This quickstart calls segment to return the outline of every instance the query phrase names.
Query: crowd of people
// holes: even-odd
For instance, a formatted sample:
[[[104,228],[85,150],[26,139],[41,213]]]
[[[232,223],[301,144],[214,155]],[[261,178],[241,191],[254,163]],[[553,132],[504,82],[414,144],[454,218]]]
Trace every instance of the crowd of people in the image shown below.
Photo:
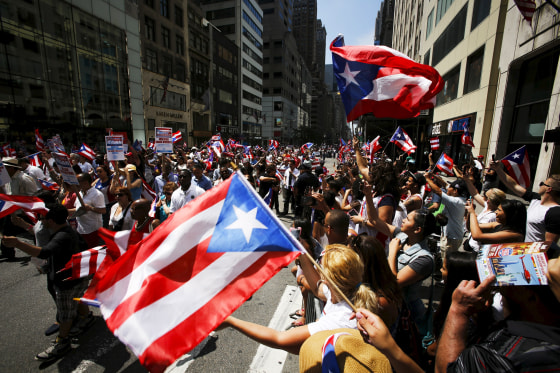
[[[538,193],[522,188],[496,161],[483,166],[481,159],[454,168],[455,178],[442,178],[432,166],[425,172],[417,171],[413,157],[391,160],[381,153],[371,160],[364,155],[356,137],[329,172],[324,163],[328,149],[259,148],[248,154],[242,147],[217,155],[204,146],[193,148],[175,147],[173,154],[162,154],[130,146],[125,161],[109,162],[103,153],[92,159],[74,152],[70,157],[79,185],[70,185],[63,180],[49,149],[41,153],[42,166],[32,166],[23,148],[16,156],[2,159],[12,181],[1,187],[4,194],[39,197],[50,210],[35,221],[20,211],[2,219],[2,257],[14,261],[17,249],[35,258],[38,270],[47,274],[47,287],[57,307],[56,322],[44,332],[48,335],[59,332],[54,344],[36,356],[39,360],[60,357],[70,349],[70,339],[88,329],[94,318],[86,305],[72,300],[84,294],[89,278],[65,282],[64,267],[74,253],[101,245],[100,228],[131,231],[131,237],[138,242],[179,209],[240,171],[277,215],[292,220],[292,231],[310,255],[300,255],[291,271],[304,298],[303,307],[292,314],[295,319],[290,329],[281,332],[229,316],[220,327],[231,327],[262,344],[300,355],[300,370],[317,372],[326,361],[313,362],[324,341],[336,331],[339,344],[334,343],[335,362],[343,372],[357,358],[363,371],[373,370],[373,366],[390,366],[396,372],[432,371],[473,371],[490,367],[492,371],[552,371],[560,367],[560,263],[554,259],[549,260],[548,285],[538,286],[494,287],[494,277],[479,282],[475,259],[485,244],[545,241],[556,243],[560,236],[560,175],[552,175],[539,183]],[[433,306],[434,279],[428,287],[430,302],[425,305],[425,280],[440,274],[444,289],[436,311]],[[359,343],[367,343],[373,351],[364,359]],[[358,329],[360,334],[345,332],[338,329]]]

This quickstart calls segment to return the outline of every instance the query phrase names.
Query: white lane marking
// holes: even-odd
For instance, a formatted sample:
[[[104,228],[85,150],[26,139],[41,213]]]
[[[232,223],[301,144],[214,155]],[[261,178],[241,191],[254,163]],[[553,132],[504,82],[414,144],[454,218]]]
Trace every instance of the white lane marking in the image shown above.
[[[286,286],[285,290],[281,298],[277,308],[268,326],[276,330],[284,330],[290,325],[293,320],[288,316],[293,311],[301,308],[302,300],[302,294],[298,287],[294,286]],[[260,345],[247,373],[281,373],[288,353],[282,350],[270,348],[263,345]]]
[[[95,349],[95,353],[93,357],[89,359],[82,360],[78,366],[71,373],[82,373],[87,372],[90,367],[94,365],[98,365],[99,361],[101,361],[102,356],[108,353],[116,347],[120,342],[119,340],[112,336],[110,336],[101,341],[96,341],[96,345],[100,347]]]

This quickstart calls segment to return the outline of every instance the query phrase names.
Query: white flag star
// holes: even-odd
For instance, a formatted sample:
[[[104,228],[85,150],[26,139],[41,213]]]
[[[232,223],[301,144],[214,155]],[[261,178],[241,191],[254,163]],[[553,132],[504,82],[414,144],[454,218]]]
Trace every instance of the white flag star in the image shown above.
[[[520,154],[516,153],[512,156],[512,158],[516,159],[520,157]]]
[[[242,210],[236,206],[233,206],[237,219],[237,220],[224,229],[241,229],[246,239],[247,243],[249,243],[252,233],[252,229],[268,229],[268,227],[263,224],[256,218],[257,210],[258,208],[256,207],[248,212]]]
[[[355,76],[359,74],[360,73],[359,69],[358,71],[351,71],[349,67],[348,62],[345,67],[345,68],[344,72],[339,74],[340,76],[344,78],[346,82],[345,86],[346,88],[349,84],[353,83],[359,86],[359,83],[355,80]]]

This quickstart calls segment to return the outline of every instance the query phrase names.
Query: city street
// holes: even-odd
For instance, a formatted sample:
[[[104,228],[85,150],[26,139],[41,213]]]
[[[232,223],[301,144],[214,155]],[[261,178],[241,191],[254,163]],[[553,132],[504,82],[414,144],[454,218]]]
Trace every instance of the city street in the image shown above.
[[[0,357],[0,372],[116,372],[146,372],[133,353],[129,350],[108,330],[98,309],[90,307],[96,316],[96,323],[73,344],[73,350],[61,359],[50,363],[43,363],[34,359],[35,355],[44,350],[55,336],[46,337],[43,331],[53,323],[56,310],[54,303],[46,288],[46,276],[39,274],[28,256],[18,251],[16,263],[0,260],[0,313],[4,317],[0,327]],[[232,329],[223,329],[211,335],[193,351],[181,358],[169,368],[169,372],[298,372],[299,361],[297,356],[264,347]],[[236,317],[280,330],[286,329],[293,320],[288,315],[301,307],[301,297],[289,268],[284,268],[269,281],[235,312]],[[431,279],[426,279],[422,289],[425,302],[429,296],[428,289]],[[293,214],[279,218],[286,226],[290,226]],[[334,159],[327,159],[325,165],[332,171]],[[441,289],[436,287],[436,300]]]

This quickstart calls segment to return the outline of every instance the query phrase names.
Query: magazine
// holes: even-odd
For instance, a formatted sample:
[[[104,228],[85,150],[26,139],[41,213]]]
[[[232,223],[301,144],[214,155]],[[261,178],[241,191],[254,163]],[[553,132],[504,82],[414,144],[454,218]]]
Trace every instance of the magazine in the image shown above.
[[[477,257],[477,268],[479,276],[481,282],[488,277],[492,275],[496,275],[496,286],[513,286],[544,285],[548,284],[546,276],[548,259],[547,252],[550,246],[551,242],[523,242],[521,243],[491,244],[482,246],[481,250]]]

